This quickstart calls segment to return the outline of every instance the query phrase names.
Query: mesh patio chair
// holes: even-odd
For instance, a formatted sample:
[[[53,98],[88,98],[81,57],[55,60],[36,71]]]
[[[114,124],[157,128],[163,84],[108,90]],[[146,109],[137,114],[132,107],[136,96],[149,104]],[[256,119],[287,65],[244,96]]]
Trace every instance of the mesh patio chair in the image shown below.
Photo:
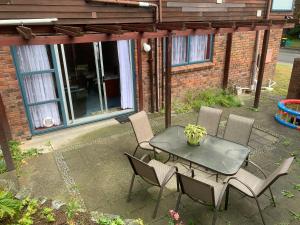
[[[265,179],[262,179],[243,169],[240,169],[236,175],[229,177],[224,180],[229,185],[226,194],[225,209],[229,208],[228,207],[229,195],[229,187],[233,187],[241,192],[246,195],[250,197],[255,199],[262,221],[264,225],[266,224],[262,214],[261,208],[258,201],[258,197],[264,193],[268,188],[275,208],[276,205],[273,194],[271,189],[271,185],[280,177],[288,174],[288,171],[294,159],[292,156],[292,158],[286,159],[268,178],[261,168],[254,163],[250,161],[248,162],[261,172]]]
[[[254,119],[249,118],[236,115],[232,114],[230,114],[227,122],[223,138],[230,141],[246,146],[248,146],[254,122]]]
[[[164,188],[166,185],[177,171],[177,167],[173,166],[172,167],[151,158],[148,154],[144,155],[141,159],[139,159],[127,153],[124,154],[127,156],[130,163],[134,172],[131,182],[128,197],[128,201],[132,200],[131,199],[131,195],[134,182],[136,176],[139,176],[148,183],[153,185],[156,186],[160,187],[160,189],[156,205],[154,210],[153,217],[154,219],[156,216],[157,212],[162,195]],[[179,189],[178,184],[177,182],[177,190]]]
[[[176,211],[178,211],[182,195],[185,194],[193,200],[200,203],[205,205],[214,207],[214,214],[213,218],[212,225],[216,225],[217,214],[221,206],[222,200],[225,192],[227,188],[227,184],[223,184],[198,176],[194,177],[194,172],[192,169],[192,177],[187,176],[179,173],[176,173],[180,188],[180,192],[177,201],[176,207]]]
[[[213,136],[217,136],[218,132],[219,125],[221,118],[222,114],[222,110],[214,108],[203,106],[200,109],[198,116],[197,123],[197,124],[202,126],[206,128],[208,134]]]
[[[139,148],[150,151],[153,151],[155,156],[156,153],[160,153],[161,151],[157,149],[154,149],[149,143],[149,142],[154,136],[148,117],[145,111],[142,111],[130,116],[129,115],[129,119],[133,128],[135,135],[138,144],[133,154],[133,156],[135,155],[138,149]]]
[[[230,114],[227,122],[223,138],[230,141],[246,146],[248,146],[254,122],[254,119],[240,116],[232,114]],[[245,166],[248,166],[248,163],[249,157],[248,155]]]

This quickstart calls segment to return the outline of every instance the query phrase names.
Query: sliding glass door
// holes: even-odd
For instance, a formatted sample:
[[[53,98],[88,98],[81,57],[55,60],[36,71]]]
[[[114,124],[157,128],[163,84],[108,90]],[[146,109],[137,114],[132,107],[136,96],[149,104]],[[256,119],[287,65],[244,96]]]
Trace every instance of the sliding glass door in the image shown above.
[[[65,106],[69,124],[82,122],[109,116],[117,115],[134,109],[134,91],[133,84],[132,61],[129,41],[120,41],[116,42],[106,42],[71,44],[60,45],[56,46],[57,52],[57,56],[61,70],[61,80],[66,103]]]

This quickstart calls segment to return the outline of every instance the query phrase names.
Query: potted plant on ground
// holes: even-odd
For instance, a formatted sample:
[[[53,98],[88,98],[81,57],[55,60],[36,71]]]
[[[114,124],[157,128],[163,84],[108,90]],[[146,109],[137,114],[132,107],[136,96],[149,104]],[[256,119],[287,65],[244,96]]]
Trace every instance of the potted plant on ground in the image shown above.
[[[185,128],[184,132],[187,138],[187,143],[192,146],[195,146],[200,145],[200,141],[207,135],[207,132],[205,128],[201,126],[198,125],[188,124]]]

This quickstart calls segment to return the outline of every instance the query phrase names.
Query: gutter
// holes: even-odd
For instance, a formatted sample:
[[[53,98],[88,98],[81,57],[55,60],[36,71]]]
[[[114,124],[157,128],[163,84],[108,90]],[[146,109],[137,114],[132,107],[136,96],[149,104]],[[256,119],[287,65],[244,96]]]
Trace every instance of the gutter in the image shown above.
[[[86,2],[91,3],[101,3],[122,5],[126,5],[138,7],[150,8],[154,8],[155,12],[155,23],[159,22],[160,18],[159,14],[160,10],[158,5],[153,3],[138,1],[120,0],[86,0]]]
[[[53,24],[51,23],[55,22],[59,20],[56,18],[46,18],[44,19],[14,19],[4,20],[0,20],[0,26],[9,25],[30,25],[47,24]]]

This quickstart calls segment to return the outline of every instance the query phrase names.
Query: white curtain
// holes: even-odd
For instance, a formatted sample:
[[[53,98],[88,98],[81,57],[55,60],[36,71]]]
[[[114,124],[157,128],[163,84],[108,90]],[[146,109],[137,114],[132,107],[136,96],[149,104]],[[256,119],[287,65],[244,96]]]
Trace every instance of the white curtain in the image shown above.
[[[187,63],[187,37],[182,37],[178,36],[172,38],[172,65],[175,65]]]
[[[134,108],[133,87],[133,82],[131,65],[130,52],[130,48],[129,41],[123,40],[119,41],[117,41],[118,53],[119,64],[120,76],[121,101],[121,108],[124,109],[132,109]]]
[[[190,42],[189,61],[192,62],[196,62],[203,61],[208,58],[207,57],[208,39],[208,35],[197,35],[193,36],[190,36]]]
[[[41,73],[43,74],[24,75],[24,83],[25,93],[29,104],[37,103],[55,99],[57,98],[56,91],[56,87],[54,79],[54,74],[50,73]],[[51,69],[49,57],[47,53],[47,47],[44,45],[28,45],[24,46],[16,47],[17,57],[18,57],[19,69],[21,73],[28,72],[33,72]],[[60,125],[61,121],[58,107],[58,103],[54,102],[50,103],[32,106],[29,107],[30,113],[34,127],[37,128],[43,128],[44,126],[43,122],[45,118],[52,118],[54,122],[54,125]]]

